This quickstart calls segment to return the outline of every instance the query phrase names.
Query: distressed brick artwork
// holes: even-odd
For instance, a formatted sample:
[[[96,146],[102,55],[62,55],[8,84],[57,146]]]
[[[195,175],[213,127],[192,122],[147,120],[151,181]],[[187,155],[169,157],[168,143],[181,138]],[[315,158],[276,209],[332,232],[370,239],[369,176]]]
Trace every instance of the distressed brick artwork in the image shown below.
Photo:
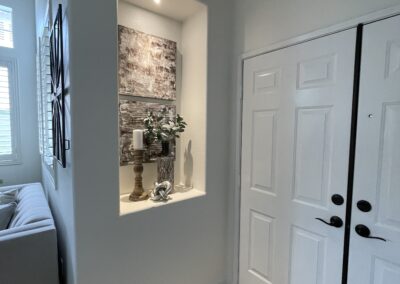
[[[151,35],[129,28],[123,26],[119,26],[118,41],[119,39],[119,94],[167,100],[176,100],[176,58],[177,46],[176,42]]]
[[[120,144],[120,164],[121,166],[133,164],[133,156],[129,148],[132,142],[132,131],[135,129],[144,129],[144,124],[143,120],[147,115],[148,112],[159,113],[166,107],[170,117],[175,117],[176,113],[176,107],[173,105],[168,105],[157,103],[153,103],[120,99],[119,106]],[[157,142],[145,148],[144,162],[147,163],[155,162],[161,151],[161,143]]]

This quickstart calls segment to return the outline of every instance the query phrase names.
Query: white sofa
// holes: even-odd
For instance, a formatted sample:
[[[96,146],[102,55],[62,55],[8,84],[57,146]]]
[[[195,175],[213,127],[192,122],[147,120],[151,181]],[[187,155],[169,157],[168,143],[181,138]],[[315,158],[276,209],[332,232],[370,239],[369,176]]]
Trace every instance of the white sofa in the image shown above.
[[[4,187],[0,187],[0,192],[9,190],[15,188],[21,188],[17,196],[17,207],[8,229],[0,230],[0,284],[55,284],[59,283],[58,276],[58,259],[56,231],[53,218],[41,185],[40,183],[30,184]]]

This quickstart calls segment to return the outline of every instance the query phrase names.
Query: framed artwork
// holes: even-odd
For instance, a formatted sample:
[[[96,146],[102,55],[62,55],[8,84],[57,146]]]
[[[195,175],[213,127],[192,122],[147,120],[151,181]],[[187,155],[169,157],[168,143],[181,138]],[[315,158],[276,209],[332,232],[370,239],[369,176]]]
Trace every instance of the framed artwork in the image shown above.
[[[64,169],[66,166],[66,151],[65,126],[65,95],[64,76],[63,53],[63,42],[62,19],[62,6],[60,3],[51,33],[50,40],[50,64],[51,82],[52,104],[52,122],[53,144],[53,155],[62,166]]]
[[[119,56],[119,94],[167,100],[176,100],[176,58],[177,46],[176,42],[151,35],[129,28],[122,26],[118,26]]]
[[[176,108],[174,105],[170,105],[138,101],[133,101],[124,99],[120,99],[119,106],[120,148],[120,164],[121,166],[133,164],[133,154],[130,150],[130,146],[132,142],[132,131],[135,129],[144,129],[144,123],[143,121],[149,112],[155,113],[162,112],[165,108],[168,115],[171,118],[175,117],[176,113]],[[146,145],[143,163],[149,163],[156,162],[156,159],[162,151],[161,142],[155,142],[150,145]]]

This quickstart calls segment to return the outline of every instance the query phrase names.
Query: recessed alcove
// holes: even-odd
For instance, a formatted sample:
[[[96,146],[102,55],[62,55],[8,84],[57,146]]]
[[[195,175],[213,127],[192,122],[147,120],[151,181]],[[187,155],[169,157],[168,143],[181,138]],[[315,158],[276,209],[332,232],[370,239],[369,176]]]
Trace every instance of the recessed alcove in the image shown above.
[[[118,26],[130,29],[176,43],[176,99],[172,100],[149,97],[134,96],[130,94],[119,93],[119,102],[146,104],[158,104],[176,107],[176,113],[181,115],[188,124],[185,130],[176,141],[174,169],[175,191],[167,202],[155,202],[151,200],[132,202],[128,198],[134,187],[135,179],[132,163],[120,163],[119,173],[120,214],[123,215],[166,205],[206,195],[205,183],[206,123],[207,75],[207,7],[196,0],[163,0],[159,2],[146,0],[127,0],[118,2]],[[151,190],[157,180],[157,162],[144,163],[143,184],[145,190]]]

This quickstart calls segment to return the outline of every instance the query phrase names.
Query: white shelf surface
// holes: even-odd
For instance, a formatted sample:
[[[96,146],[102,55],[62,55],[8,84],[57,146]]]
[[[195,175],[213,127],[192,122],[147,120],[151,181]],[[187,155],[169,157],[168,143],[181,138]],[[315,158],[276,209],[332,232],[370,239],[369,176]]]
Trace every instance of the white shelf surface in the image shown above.
[[[121,216],[141,211],[168,205],[174,203],[203,196],[207,194],[203,191],[198,190],[194,189],[184,192],[177,192],[170,195],[171,199],[165,202],[155,202],[149,199],[144,201],[133,202],[129,200],[129,194],[124,194],[120,196],[120,216]]]

